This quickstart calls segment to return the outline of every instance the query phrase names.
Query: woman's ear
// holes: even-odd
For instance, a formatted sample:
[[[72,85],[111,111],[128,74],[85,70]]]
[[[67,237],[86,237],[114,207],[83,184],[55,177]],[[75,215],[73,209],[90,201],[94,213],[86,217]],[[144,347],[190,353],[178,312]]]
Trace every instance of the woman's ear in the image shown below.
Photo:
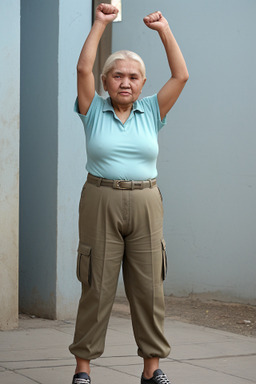
[[[104,91],[107,91],[107,85],[106,76],[104,75],[102,75],[101,78],[103,86]]]
[[[142,92],[142,88],[143,88],[145,84],[147,79],[145,78],[144,78],[141,89],[141,94]]]

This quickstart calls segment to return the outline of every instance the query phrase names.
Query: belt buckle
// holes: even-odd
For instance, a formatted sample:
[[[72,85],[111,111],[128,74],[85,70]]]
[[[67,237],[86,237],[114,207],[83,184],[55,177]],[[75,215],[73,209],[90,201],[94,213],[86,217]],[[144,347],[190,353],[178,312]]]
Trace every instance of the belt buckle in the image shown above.
[[[142,181],[134,181],[134,188],[139,189],[143,189],[144,187],[144,182]]]
[[[113,183],[113,187],[114,189],[125,190],[129,188],[123,187],[120,185],[123,181],[124,180],[114,180]]]

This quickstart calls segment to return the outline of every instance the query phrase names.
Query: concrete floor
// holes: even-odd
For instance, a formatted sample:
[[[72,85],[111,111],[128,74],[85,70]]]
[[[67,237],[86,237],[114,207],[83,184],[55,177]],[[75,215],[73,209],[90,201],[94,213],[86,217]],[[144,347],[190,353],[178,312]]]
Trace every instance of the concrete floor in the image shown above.
[[[166,334],[172,345],[172,351],[169,357],[161,361],[161,368],[166,373],[173,384],[243,384],[256,383],[256,338],[248,337],[176,321],[166,318]],[[43,384],[71,384],[75,363],[73,356],[68,352],[68,345],[71,343],[74,329],[74,322],[33,319],[21,319],[18,330],[0,332],[0,384],[30,384],[34,383]],[[111,316],[104,355],[92,363],[92,384],[121,384],[140,384],[140,377],[142,370],[142,360],[137,356],[135,343],[133,337],[130,319]]]

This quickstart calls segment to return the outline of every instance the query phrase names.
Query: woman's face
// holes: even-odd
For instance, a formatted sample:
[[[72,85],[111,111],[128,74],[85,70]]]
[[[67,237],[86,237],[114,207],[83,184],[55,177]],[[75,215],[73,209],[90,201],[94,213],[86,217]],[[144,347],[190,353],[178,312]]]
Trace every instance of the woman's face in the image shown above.
[[[104,75],[102,78],[104,90],[108,92],[111,99],[114,104],[126,106],[134,103],[139,97],[146,80],[142,75],[139,62],[129,59],[124,60],[117,60],[112,70],[108,73],[106,77]]]

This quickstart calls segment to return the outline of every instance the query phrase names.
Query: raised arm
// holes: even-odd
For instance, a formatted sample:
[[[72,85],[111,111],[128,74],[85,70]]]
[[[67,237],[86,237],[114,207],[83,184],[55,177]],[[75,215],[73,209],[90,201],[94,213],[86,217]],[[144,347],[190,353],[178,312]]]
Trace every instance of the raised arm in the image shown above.
[[[95,20],[90,32],[84,44],[78,61],[77,68],[77,78],[78,98],[79,112],[82,114],[86,114],[89,108],[94,96],[95,92],[95,82],[93,72],[93,67],[95,62],[96,56],[97,51],[100,40],[105,30],[106,26],[116,18],[118,12],[117,8],[109,4],[102,3],[97,7],[96,12]]]
[[[189,76],[185,61],[182,54],[180,49],[172,33],[167,20],[163,17],[162,13],[158,11],[149,15],[144,18],[144,22],[146,26],[158,32],[164,46],[166,53],[171,73],[171,77],[161,89],[158,93],[158,100],[160,111],[161,119],[163,119],[172,107],[178,98],[186,83],[189,77]]]

